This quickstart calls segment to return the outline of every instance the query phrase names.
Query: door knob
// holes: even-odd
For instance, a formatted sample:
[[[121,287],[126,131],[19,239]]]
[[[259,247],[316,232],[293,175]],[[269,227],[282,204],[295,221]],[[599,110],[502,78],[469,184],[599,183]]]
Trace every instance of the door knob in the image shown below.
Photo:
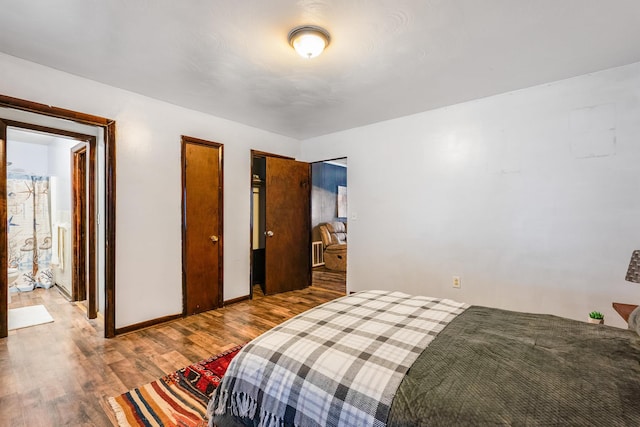
[[[265,235],[268,237],[273,237],[274,234],[273,231],[269,231],[271,230],[267,231],[266,230]]]
[[[219,239],[218,236],[214,235],[210,235],[212,236],[209,236],[210,240],[214,243],[218,242]]]

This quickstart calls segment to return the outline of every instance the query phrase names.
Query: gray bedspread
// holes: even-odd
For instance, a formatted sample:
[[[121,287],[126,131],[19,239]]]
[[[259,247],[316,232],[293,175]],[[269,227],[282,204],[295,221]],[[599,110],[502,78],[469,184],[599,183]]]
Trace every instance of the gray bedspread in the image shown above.
[[[541,426],[580,426],[584,425],[615,426],[621,425],[640,426],[640,337],[631,331],[600,325],[593,325],[548,315],[536,315],[473,306],[451,322],[419,357],[404,378],[393,401],[387,426],[484,426],[488,425]]]

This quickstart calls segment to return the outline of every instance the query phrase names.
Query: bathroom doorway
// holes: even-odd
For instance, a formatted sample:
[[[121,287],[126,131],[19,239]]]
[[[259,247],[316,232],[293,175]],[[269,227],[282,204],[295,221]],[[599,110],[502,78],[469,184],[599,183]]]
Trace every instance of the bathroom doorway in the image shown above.
[[[6,177],[8,300],[7,322],[9,331],[51,322],[62,313],[75,313],[58,309],[62,296],[71,302],[77,301],[78,314],[96,319],[98,302],[96,260],[96,185],[95,178],[97,145],[95,136],[6,120]],[[77,258],[78,253],[85,255]]]
[[[93,229],[96,252],[96,264],[98,296],[98,322],[92,323],[96,334],[108,338],[115,337],[119,332],[116,327],[115,273],[116,269],[116,202],[115,198],[116,186],[116,122],[106,117],[97,116],[0,94],[0,196],[5,202],[0,204],[0,254],[0,269],[7,270],[8,250],[6,237],[7,233],[6,188],[6,141],[7,127],[16,122],[28,123],[35,130],[49,127],[65,132],[72,132],[95,136],[97,144],[96,157],[96,166],[94,184],[97,188],[97,195],[95,199],[96,214],[92,217],[96,225]],[[8,294],[7,277],[0,276],[0,338],[8,337]]]

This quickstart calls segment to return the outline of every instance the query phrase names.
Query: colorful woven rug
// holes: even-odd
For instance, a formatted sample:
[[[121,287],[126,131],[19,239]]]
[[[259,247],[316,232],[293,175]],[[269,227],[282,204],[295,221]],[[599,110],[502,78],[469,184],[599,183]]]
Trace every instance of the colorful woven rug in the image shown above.
[[[109,398],[109,402],[116,415],[119,426],[124,427],[134,426],[195,427],[200,427],[208,425],[205,419],[206,408],[212,394],[219,384],[230,362],[243,346],[241,345],[220,354],[186,367],[150,383],[125,393],[119,396]]]

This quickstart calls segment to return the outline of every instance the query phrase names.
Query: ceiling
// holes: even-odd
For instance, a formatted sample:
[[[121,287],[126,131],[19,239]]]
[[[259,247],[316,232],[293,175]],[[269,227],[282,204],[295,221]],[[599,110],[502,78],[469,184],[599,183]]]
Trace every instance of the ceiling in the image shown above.
[[[474,99],[640,61],[640,0],[255,0],[108,0],[0,0],[0,51],[24,59],[161,100],[298,139],[304,139]],[[309,60],[298,57],[286,40],[289,29],[302,24],[321,25],[331,33],[331,44],[322,56]]]

